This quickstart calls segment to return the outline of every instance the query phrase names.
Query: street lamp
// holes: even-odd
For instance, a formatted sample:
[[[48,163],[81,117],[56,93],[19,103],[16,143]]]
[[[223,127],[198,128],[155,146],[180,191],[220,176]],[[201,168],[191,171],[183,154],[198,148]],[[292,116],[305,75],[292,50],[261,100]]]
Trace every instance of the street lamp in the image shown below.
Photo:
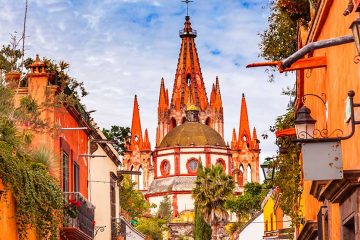
[[[358,54],[359,57],[360,55],[360,18],[356,19],[351,25],[350,28],[352,31],[354,38],[354,42],[355,42]]]
[[[301,107],[296,114],[296,118],[294,122],[297,136],[297,139],[292,141],[303,143],[337,142],[351,138],[355,132],[355,125],[360,124],[360,121],[355,119],[354,109],[360,107],[360,103],[354,103],[353,100],[355,92],[351,90],[348,93],[348,97],[346,103],[346,118],[349,123],[351,127],[350,133],[343,137],[343,131],[340,129],[336,129],[329,133],[327,129],[316,129],[314,128],[316,120],[312,118],[310,109],[305,106]]]
[[[273,164],[272,159],[273,158],[267,157],[264,162],[260,166],[262,169],[264,176],[265,180],[268,181],[272,181],[274,177],[275,167]]]
[[[304,105],[298,111],[296,115],[296,118],[294,122],[296,131],[297,138],[300,139],[304,139],[313,138],[313,134],[316,121],[316,120],[312,118],[311,114],[311,110]]]

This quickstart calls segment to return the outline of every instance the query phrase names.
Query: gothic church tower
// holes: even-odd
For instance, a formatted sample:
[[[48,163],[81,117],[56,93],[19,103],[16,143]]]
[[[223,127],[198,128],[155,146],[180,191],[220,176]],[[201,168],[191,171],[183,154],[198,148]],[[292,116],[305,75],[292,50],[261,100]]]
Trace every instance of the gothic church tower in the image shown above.
[[[200,109],[199,115],[201,123],[208,125],[214,129],[223,137],[224,135],[223,122],[223,111],[219,84],[218,77],[211,92],[210,105],[208,100],[201,69],[198,55],[195,43],[195,39],[197,35],[196,30],[193,30],[191,26],[190,17],[186,16],[183,30],[180,30],[180,37],[182,40],[175,77],[175,78],[171,100],[169,103],[168,90],[165,88],[163,79],[161,80],[158,110],[158,124],[156,141],[156,145],[158,146],[166,134],[172,129],[184,123],[186,118],[185,109],[190,98],[192,103],[193,104]]]

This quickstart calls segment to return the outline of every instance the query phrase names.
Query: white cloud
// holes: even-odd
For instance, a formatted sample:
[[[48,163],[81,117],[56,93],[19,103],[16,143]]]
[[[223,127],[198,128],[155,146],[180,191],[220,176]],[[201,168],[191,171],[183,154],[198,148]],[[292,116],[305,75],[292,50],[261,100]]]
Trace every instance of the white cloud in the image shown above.
[[[90,95],[84,99],[88,109],[97,109],[93,115],[101,127],[113,125],[131,126],[133,98],[137,93],[140,106],[143,129],[148,128],[150,137],[154,143],[157,120],[157,108],[160,79],[164,77],[166,86],[169,90],[171,95],[181,40],[177,31],[183,27],[185,6],[179,1],[117,0],[95,1],[32,0],[29,6],[26,43],[29,57],[34,57],[36,53],[58,60],[64,59],[71,64],[71,74],[85,83]],[[208,1],[196,1],[190,5],[190,14],[193,27],[199,31],[196,41],[207,91],[210,95],[211,85],[219,75],[225,114],[225,141],[231,141],[231,133],[233,126],[238,130],[239,121],[241,93],[245,91],[251,127],[257,127],[258,137],[272,125],[276,117],[285,111],[288,98],[280,95],[281,88],[293,83],[288,79],[278,80],[274,83],[267,83],[267,76],[262,69],[244,69],[247,63],[258,61],[258,32],[265,28],[267,13],[262,6],[266,5],[267,1],[248,1],[249,7],[241,7],[241,1],[230,1],[210,0]],[[9,1],[0,0],[0,5],[3,12],[0,17],[0,43],[8,42],[8,33],[22,28],[23,2],[19,0]],[[270,132],[270,138],[261,142],[262,158],[275,153],[274,138]],[[156,13],[156,19],[149,24],[145,18]],[[221,55],[215,56],[211,54],[211,50],[219,50]]]

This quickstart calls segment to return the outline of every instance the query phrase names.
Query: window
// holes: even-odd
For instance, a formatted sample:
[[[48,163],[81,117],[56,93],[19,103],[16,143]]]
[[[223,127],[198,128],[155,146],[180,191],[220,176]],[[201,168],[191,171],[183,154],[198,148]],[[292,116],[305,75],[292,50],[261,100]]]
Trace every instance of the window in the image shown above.
[[[225,172],[226,170],[226,165],[224,160],[222,159],[217,159],[216,161],[216,165],[220,165],[223,169]]]
[[[63,182],[63,190],[64,192],[68,192],[69,190],[69,170],[68,166],[69,162],[69,155],[65,152],[63,150],[62,159],[62,169],[63,174],[62,178]]]
[[[250,163],[247,167],[247,182],[250,183],[252,182],[252,173]]]
[[[187,76],[187,85],[190,86],[191,84],[191,76],[189,73]]]
[[[135,180],[136,175],[131,174],[131,180],[132,182],[136,182],[136,178]],[[130,171],[135,171],[135,170],[134,166],[131,166]]]
[[[168,160],[163,160],[161,163],[160,167],[161,175],[166,176],[170,174],[170,170],[171,168],[170,164]]]
[[[140,173],[140,175],[138,175],[138,186],[139,190],[143,190],[144,188],[143,174],[143,170],[141,165],[138,170]]]
[[[79,187],[80,182],[79,179],[80,181],[79,174],[79,166],[75,161],[74,163],[73,179],[74,192],[80,192],[80,185]]]
[[[114,218],[116,217],[116,176],[112,171],[110,174],[110,197],[111,217]]]
[[[188,172],[191,173],[196,173],[198,169],[198,160],[196,159],[190,159],[189,161],[188,159],[187,166],[186,164]]]

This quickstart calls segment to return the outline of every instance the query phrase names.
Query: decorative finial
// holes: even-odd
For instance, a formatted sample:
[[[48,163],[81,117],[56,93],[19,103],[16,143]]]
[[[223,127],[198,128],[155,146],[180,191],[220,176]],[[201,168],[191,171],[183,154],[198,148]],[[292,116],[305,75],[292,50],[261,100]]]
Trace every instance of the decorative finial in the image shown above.
[[[189,16],[188,11],[189,3],[194,1],[188,0],[183,0],[182,2],[186,3],[187,7],[187,16]]]

